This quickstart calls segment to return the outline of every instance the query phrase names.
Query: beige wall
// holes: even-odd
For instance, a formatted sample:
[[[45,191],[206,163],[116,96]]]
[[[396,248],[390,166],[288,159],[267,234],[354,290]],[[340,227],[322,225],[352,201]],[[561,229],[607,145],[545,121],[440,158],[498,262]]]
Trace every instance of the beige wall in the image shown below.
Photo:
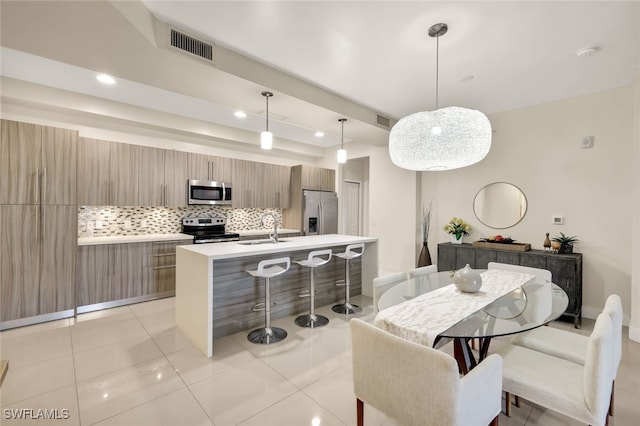
[[[369,186],[368,197],[369,213],[365,221],[368,225],[364,235],[379,238],[379,268],[382,273],[404,271],[415,267],[415,235],[416,217],[415,213],[416,197],[416,173],[396,167],[390,160],[387,146],[374,146],[356,143],[345,145],[349,159],[364,158],[369,158]],[[331,164],[335,165],[335,149],[328,149],[324,160],[319,163],[326,168]],[[337,181],[342,180],[338,173]]]
[[[634,340],[640,342],[640,264],[637,260],[640,253],[640,68],[638,68],[635,75],[634,88],[634,138],[632,154],[633,160],[633,210],[632,257],[635,260],[632,264],[631,316],[629,327],[629,337]]]
[[[614,292],[621,296],[627,322],[631,311],[631,243],[632,205],[634,94],[632,86],[612,90],[491,115],[490,119],[494,132],[491,150],[485,160],[467,168],[443,172],[426,172],[422,174],[422,199],[434,198],[434,209],[431,248],[432,256],[437,252],[436,243],[450,240],[442,227],[452,215],[462,217],[474,227],[469,241],[499,233],[541,249],[547,231],[552,237],[561,233],[578,236],[581,241],[574,250],[583,253],[583,316],[594,318],[600,312],[607,296]],[[497,181],[509,182],[519,187],[526,195],[529,207],[525,218],[511,229],[495,230],[482,225],[474,216],[472,204],[475,195],[484,185]],[[582,138],[590,135],[595,137],[595,146],[590,149],[579,149]],[[564,225],[551,225],[553,214],[564,216]]]

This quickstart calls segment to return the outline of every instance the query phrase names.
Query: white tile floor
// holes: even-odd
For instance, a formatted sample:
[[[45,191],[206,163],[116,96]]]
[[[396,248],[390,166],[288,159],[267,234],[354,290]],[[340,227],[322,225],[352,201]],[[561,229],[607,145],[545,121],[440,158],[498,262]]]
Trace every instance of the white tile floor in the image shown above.
[[[292,317],[276,320],[273,324],[286,329],[290,333],[285,341],[270,346],[254,345],[247,341],[245,332],[217,340],[213,359],[206,359],[174,325],[174,299],[171,298],[81,315],[77,320],[69,319],[0,332],[0,356],[10,362],[9,372],[1,389],[2,425],[94,425],[231,425],[326,426],[355,424],[355,403],[352,387],[348,318],[332,312],[329,306],[317,310],[332,320],[327,327],[312,330],[295,327]],[[616,414],[610,421],[611,426],[640,425],[640,344],[628,340],[625,329],[622,362],[616,383]],[[523,401],[521,408],[514,408],[511,419],[501,414],[500,425],[578,425],[575,421]],[[69,418],[65,420],[10,420],[12,409],[32,409],[35,417],[38,409],[59,410],[47,412]],[[365,407],[365,417],[367,426],[396,425],[393,420],[369,407]],[[364,306],[364,312],[358,316],[367,320],[373,320],[370,298],[358,297],[353,300]],[[586,319],[580,333],[589,334],[594,323]],[[553,323],[557,326],[573,330],[568,323]]]

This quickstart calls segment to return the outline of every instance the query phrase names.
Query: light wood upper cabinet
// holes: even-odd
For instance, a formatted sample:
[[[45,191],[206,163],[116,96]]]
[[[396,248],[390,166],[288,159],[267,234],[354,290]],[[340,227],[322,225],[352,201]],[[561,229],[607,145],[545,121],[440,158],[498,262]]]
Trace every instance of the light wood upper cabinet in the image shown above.
[[[232,193],[233,207],[238,208],[247,208],[258,207],[260,202],[259,197],[260,185],[258,180],[267,178],[261,172],[261,163],[243,160],[233,159]]]
[[[42,193],[42,204],[53,205],[77,205],[76,187],[78,132],[73,130],[39,126],[36,137],[40,137],[42,153],[42,175],[41,179]]]
[[[76,165],[77,131],[62,129],[6,120],[1,120],[0,154],[0,204],[51,204],[72,205],[76,204]]]
[[[330,191],[335,191],[335,170],[309,166],[300,165],[294,167],[295,169],[299,168],[299,174],[300,176],[302,189],[308,189]]]
[[[289,191],[290,171],[290,167],[243,160],[233,160],[233,206],[237,208],[286,208],[289,204]]]
[[[209,181],[228,182],[233,179],[233,160],[229,158],[193,153],[188,153],[188,163],[189,179],[207,180]]]
[[[109,205],[120,206],[138,206],[138,169],[140,165],[140,146],[86,138],[80,138],[78,149],[78,197],[77,201],[78,205],[101,206]]]
[[[136,205],[143,206],[160,206],[165,205],[164,199],[166,194],[165,181],[165,153],[172,151],[150,147],[140,147],[139,149],[139,164],[137,168],[138,190],[138,201]]]
[[[111,185],[110,194],[111,200],[109,205],[120,206],[134,206],[138,205],[139,197],[138,185],[139,181],[139,176],[137,172],[140,162],[140,151],[142,147],[135,145],[119,143],[112,143],[110,147],[110,167]]]
[[[5,120],[2,120],[0,159],[0,165],[2,181],[0,188],[0,204],[39,204],[40,188],[40,167],[41,163],[40,144],[36,137],[36,125]]]
[[[188,153],[179,151],[171,151],[167,150],[165,153],[164,180],[165,190],[164,205],[174,207],[179,207],[186,206],[187,201],[187,182],[190,177],[188,170]]]
[[[111,185],[110,154],[112,142],[102,140],[86,138],[80,138],[78,146],[78,174],[77,197],[78,205],[95,206],[111,205]]]

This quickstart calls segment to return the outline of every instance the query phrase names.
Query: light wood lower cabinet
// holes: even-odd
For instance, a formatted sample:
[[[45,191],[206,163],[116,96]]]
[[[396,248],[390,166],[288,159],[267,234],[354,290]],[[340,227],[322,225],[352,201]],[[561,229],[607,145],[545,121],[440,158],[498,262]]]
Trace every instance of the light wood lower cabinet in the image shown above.
[[[129,303],[138,302],[142,298],[172,295],[175,290],[175,254],[176,246],[191,243],[188,241],[134,243],[79,246],[77,260],[77,306],[82,307],[111,302],[123,302],[117,304],[126,304],[127,299],[133,299]]]
[[[131,243],[127,244],[92,245],[78,247],[77,277],[77,306],[91,305],[142,296],[144,288],[148,288],[149,272],[145,267],[145,258],[147,253],[151,251],[151,243]]]
[[[1,205],[0,210],[0,244],[1,248],[0,275],[1,300],[0,305],[0,321],[10,321],[74,309],[75,258],[77,239],[77,210],[75,206]]]

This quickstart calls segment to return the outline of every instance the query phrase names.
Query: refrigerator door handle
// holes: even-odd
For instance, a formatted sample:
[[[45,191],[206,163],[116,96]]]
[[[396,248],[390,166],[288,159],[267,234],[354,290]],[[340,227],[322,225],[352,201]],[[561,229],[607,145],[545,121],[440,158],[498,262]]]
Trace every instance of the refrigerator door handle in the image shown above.
[[[320,201],[318,205],[318,228],[317,233],[318,235],[322,235],[323,233],[323,210],[322,201]]]

